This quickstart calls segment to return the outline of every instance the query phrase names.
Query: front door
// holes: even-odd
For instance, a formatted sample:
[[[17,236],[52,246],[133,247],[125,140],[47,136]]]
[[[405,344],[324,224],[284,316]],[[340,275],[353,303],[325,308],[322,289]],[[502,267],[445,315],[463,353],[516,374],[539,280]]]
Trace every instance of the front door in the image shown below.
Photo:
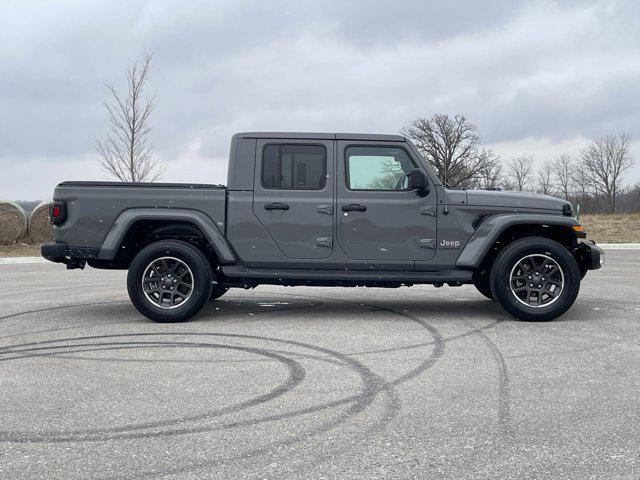
[[[321,259],[329,257],[333,251],[334,176],[327,173],[333,171],[333,141],[285,141],[259,140],[257,146],[253,208],[254,213],[265,228],[284,256],[293,259]]]
[[[408,189],[408,173],[420,165],[407,149],[397,143],[379,143],[338,141],[340,175],[337,191],[337,240],[349,258],[360,260],[381,260],[408,262],[431,259],[436,253],[436,192],[432,184],[428,194],[421,197],[414,191]]]

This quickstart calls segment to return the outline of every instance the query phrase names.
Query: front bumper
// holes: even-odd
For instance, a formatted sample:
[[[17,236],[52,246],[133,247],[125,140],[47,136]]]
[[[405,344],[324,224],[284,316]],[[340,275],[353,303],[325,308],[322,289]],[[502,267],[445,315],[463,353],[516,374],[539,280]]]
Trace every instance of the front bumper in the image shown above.
[[[593,270],[601,268],[605,261],[605,252],[592,241],[588,242],[580,242],[577,248],[577,258],[581,264],[589,270]]]
[[[87,260],[96,259],[100,249],[77,247],[70,247],[64,243],[60,242],[55,243],[42,244],[41,249],[41,255],[46,259],[53,262],[66,264],[68,269],[77,268],[84,268]]]

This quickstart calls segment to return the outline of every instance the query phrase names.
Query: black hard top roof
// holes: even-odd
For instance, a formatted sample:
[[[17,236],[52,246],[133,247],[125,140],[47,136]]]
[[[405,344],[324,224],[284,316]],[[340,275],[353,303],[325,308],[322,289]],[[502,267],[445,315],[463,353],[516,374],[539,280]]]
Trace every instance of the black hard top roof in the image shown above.
[[[377,134],[349,133],[323,133],[301,132],[242,132],[237,134],[240,138],[258,138],[289,139],[303,139],[326,140],[370,140],[393,141],[404,142],[405,138],[399,135]]]

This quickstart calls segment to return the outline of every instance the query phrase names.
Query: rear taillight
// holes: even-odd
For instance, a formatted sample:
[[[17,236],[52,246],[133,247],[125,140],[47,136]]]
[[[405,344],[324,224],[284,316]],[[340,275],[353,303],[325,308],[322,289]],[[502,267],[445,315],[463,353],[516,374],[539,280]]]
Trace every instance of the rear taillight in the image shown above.
[[[67,213],[66,206],[66,202],[56,201],[50,205],[49,212],[50,221],[54,225],[59,225],[63,224],[66,220]]]

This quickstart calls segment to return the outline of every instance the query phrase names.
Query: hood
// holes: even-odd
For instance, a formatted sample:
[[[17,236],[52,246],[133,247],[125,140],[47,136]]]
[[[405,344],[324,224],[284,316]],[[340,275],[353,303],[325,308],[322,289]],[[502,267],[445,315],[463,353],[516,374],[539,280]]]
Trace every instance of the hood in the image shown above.
[[[489,190],[467,190],[467,205],[474,206],[501,207],[524,209],[535,209],[556,210],[562,212],[564,205],[571,205],[567,201],[546,195],[529,192],[499,191]]]

